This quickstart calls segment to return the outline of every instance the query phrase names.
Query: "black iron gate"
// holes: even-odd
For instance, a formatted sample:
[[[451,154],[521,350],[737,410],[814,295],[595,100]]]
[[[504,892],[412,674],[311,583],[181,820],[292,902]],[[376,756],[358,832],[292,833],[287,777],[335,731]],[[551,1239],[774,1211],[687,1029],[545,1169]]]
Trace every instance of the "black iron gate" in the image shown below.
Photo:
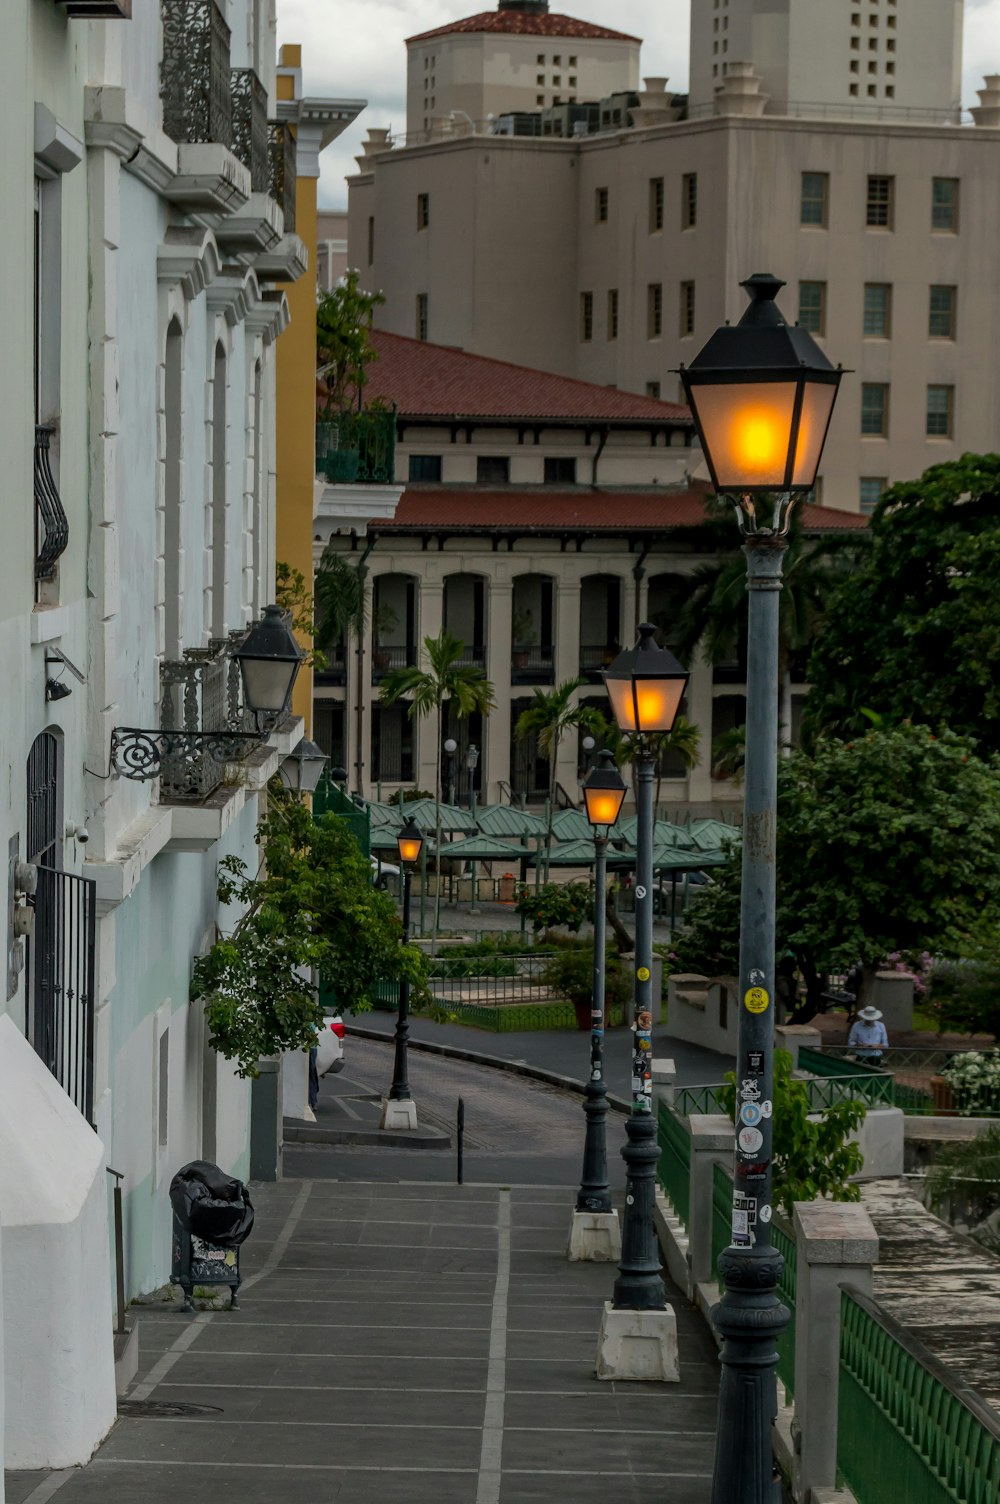
[[[28,951],[29,1036],[33,1047],[88,1122],[93,1124],[96,908],[96,881],[39,865],[35,904],[35,928]]]

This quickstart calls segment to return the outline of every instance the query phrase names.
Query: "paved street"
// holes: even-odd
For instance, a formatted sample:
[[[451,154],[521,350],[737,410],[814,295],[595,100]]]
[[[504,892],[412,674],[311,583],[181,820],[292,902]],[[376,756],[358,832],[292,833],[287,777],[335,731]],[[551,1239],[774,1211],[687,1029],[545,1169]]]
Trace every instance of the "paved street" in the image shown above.
[[[622,1385],[597,1382],[593,1374],[600,1310],[613,1285],[614,1266],[568,1264],[564,1252],[582,1152],[583,1114],[578,1099],[537,1082],[415,1052],[410,1065],[414,1094],[424,1115],[446,1119],[460,1090],[468,1111],[467,1184],[457,1187],[450,1152],[301,1146],[286,1150],[286,1171],[297,1178],[253,1189],[258,1221],[243,1256],[242,1312],[206,1311],[187,1319],[174,1306],[141,1308],[141,1374],[128,1399],[173,1408],[161,1415],[124,1414],[89,1468],[66,1473],[8,1475],[6,1504],[137,1504],[177,1503],[359,1504],[387,1496],[412,1504],[525,1504],[571,1497],[580,1504],[669,1499],[671,1504],[706,1504],[718,1378],[714,1348],[703,1323],[672,1289],[680,1336],[681,1383],[668,1385]],[[349,1040],[349,1067],[322,1092],[362,1093],[384,1086],[392,1059],[386,1044]],[[610,1167],[620,1203],[622,1118],[609,1116]]]

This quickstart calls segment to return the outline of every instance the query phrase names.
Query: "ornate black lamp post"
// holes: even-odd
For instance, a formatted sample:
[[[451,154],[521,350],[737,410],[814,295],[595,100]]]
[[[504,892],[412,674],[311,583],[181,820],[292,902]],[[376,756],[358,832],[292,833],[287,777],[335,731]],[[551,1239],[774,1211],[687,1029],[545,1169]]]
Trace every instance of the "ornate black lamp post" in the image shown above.
[[[596,858],[594,912],[590,1072],[584,1096],[586,1131],[582,1175],[571,1232],[569,1252],[570,1259],[616,1260],[622,1248],[617,1214],[613,1209],[608,1177],[606,1145],[607,1093],[603,1070],[603,1048],[605,1021],[606,915],[605,911],[608,832],[617,820],[627,790],[610,752],[601,752],[599,766],[592,770],[583,787],[586,815],[594,831]]]
[[[797,496],[813,488],[841,377],[806,331],[786,324],[774,300],[783,282],[768,274],[755,274],[742,284],[752,300],[739,325],[720,327],[681,376],[716,490],[733,496],[746,555],[749,598],[745,788],[737,1064],[738,1089],[732,1243],[718,1258],[725,1292],[712,1317],[723,1339],[721,1387],[712,1504],[773,1504],[780,1496],[772,1465],[771,1429],[776,1412],[776,1340],[790,1319],[776,1292],[783,1265],[771,1242],[771,1193],[775,931],[779,602],[791,509]]]
[[[399,998],[395,1040],[393,1076],[388,1099],[383,1101],[380,1127],[393,1129],[417,1127],[416,1105],[412,1099],[408,1076],[408,1017],[409,981],[402,977],[399,983]],[[412,816],[397,834],[397,848],[403,872],[403,929],[402,944],[408,944],[410,929],[411,884],[413,868],[420,859],[424,839]]]
[[[632,738],[636,753],[637,832],[635,929],[634,1044],[632,1075],[632,1111],[626,1123],[627,1142],[622,1152],[627,1168],[621,1259],[612,1302],[605,1309],[598,1359],[598,1376],[625,1378],[676,1377],[676,1340],[673,1313],[667,1311],[660,1259],[653,1221],[656,1164],[658,1156],[657,1128],[652,1109],[652,1077],[653,785],[655,762],[646,739],[650,734],[672,731],[689,676],[669,651],[656,645],[654,625],[643,624],[636,647],[622,652],[603,673],[618,728]],[[650,1372],[646,1369],[650,1335],[660,1337],[661,1371]],[[646,1334],[635,1329],[642,1324],[614,1319],[622,1313],[652,1315]]]

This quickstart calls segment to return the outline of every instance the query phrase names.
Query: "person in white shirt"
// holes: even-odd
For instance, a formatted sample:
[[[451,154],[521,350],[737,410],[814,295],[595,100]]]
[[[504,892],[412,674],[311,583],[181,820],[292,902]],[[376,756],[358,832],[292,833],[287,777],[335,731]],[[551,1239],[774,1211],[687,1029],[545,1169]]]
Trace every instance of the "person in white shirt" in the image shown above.
[[[880,1064],[883,1050],[888,1049],[888,1040],[882,1013],[873,1006],[868,1006],[860,1010],[849,1033],[848,1047],[854,1051],[856,1059],[860,1062],[875,1065]]]

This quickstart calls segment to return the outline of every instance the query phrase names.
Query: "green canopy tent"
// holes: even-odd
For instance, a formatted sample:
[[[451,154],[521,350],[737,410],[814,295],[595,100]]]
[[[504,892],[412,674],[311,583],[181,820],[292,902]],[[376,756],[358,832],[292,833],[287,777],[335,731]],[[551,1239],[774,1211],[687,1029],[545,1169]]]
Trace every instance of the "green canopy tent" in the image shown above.
[[[654,822],[653,840],[654,848],[673,848],[692,849],[696,844],[686,828],[663,819]],[[620,819],[612,834],[613,839],[623,841],[634,848],[636,843],[637,818],[634,814],[624,819]]]
[[[404,820],[412,817],[420,831],[434,831],[438,823],[438,809],[440,809],[440,826],[442,833],[475,833],[477,829],[476,821],[470,811],[442,802],[439,807],[435,800],[427,798],[409,802],[402,806]]]
[[[581,840],[592,840],[593,834],[592,829],[584,813],[576,809],[562,809],[552,817],[552,830],[555,840],[561,842],[571,842]]]
[[[443,859],[476,862],[509,861],[518,860],[529,855],[528,848],[522,844],[480,834],[472,837],[451,842],[442,847],[441,855]]]
[[[544,838],[547,829],[545,820],[541,817],[513,806],[503,805],[478,807],[475,818],[479,829],[484,835],[504,839]]]
[[[697,847],[703,850],[712,850],[721,849],[725,844],[741,838],[741,829],[737,826],[727,824],[721,821],[705,817],[691,823],[686,832]]]
[[[366,801],[365,806],[369,813],[372,830],[381,829],[396,829],[401,828],[405,818],[403,810],[399,805],[391,805],[377,801]]]

